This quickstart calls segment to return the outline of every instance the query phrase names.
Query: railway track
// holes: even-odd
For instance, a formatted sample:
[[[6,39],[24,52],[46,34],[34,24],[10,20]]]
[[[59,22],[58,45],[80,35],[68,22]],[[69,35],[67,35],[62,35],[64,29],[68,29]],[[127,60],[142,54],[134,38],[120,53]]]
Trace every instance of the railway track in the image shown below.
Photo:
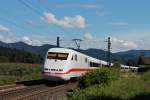
[[[15,84],[8,84],[4,85],[0,85],[0,90],[7,89],[8,88],[12,88],[18,86]]]
[[[65,97],[65,94],[67,91],[76,87],[77,83],[69,83],[67,84],[63,84],[55,86],[54,86],[43,84],[31,86],[25,86],[17,89],[6,91],[0,92],[0,100],[55,100],[59,99],[59,100],[63,98],[64,95]]]

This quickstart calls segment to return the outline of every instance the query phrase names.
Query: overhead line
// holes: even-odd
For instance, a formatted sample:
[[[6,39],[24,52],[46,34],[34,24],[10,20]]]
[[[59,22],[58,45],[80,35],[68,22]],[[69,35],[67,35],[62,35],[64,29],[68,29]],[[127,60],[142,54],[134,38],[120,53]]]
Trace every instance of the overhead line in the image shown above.
[[[12,25],[23,30],[25,30],[26,32],[30,32],[30,31],[35,33],[34,31],[31,31],[31,30],[27,30],[27,28],[23,27],[21,25],[16,24],[15,22],[11,21],[9,19],[7,19],[0,16],[0,19],[2,19],[2,21],[8,22],[7,23],[10,23]],[[37,33],[37,32],[36,32]]]
[[[15,21],[12,21],[10,19],[0,16],[0,19],[2,19],[2,21],[4,21],[11,24],[12,25],[18,28],[22,29],[29,32],[29,33],[30,31],[33,32],[38,33],[32,30],[32,31],[31,30],[27,30],[27,28],[24,27],[24,26],[22,26],[16,23]],[[6,12],[8,12],[9,11],[3,8],[0,8],[1,12],[3,12],[3,14],[5,14],[6,15],[9,16],[9,14],[7,13]],[[15,16],[11,15],[12,18],[15,18]],[[5,13],[4,13],[5,12]]]
[[[41,0],[36,0],[41,4],[39,5],[45,9],[45,10],[49,10],[49,8],[45,5],[43,3],[43,6]],[[42,0],[42,1],[43,1],[44,0]]]
[[[18,0],[19,2],[25,6],[30,9],[32,9],[32,11],[33,11],[39,15],[40,15],[41,17],[42,13],[38,11],[38,10],[33,7],[31,7],[33,6],[28,3],[22,0]]]
[[[20,26],[20,25],[17,24],[7,19],[3,18],[0,16],[0,18],[13,25],[20,28],[25,30],[25,28]]]
[[[33,11],[40,16],[43,16],[43,14],[35,8],[28,2],[25,2],[25,0],[18,0],[19,2],[25,6]],[[46,6],[42,5],[43,8],[49,11],[49,8]],[[62,30],[60,31],[64,31],[65,34],[65,30],[61,27],[58,27]],[[41,4],[39,0],[40,6]]]
[[[50,9],[51,8],[47,8],[49,7],[45,4],[41,2],[44,0],[37,0],[42,8],[50,12],[51,12]],[[64,32],[65,33],[69,33],[69,31],[68,30],[63,28],[64,27],[58,26],[57,29],[59,29],[59,30]],[[72,41],[72,40],[71,39],[71,41]]]

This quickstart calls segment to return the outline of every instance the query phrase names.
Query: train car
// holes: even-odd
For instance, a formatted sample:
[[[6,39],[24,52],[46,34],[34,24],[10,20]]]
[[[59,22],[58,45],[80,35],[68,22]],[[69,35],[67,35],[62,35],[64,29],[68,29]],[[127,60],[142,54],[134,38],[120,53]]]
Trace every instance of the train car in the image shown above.
[[[107,64],[107,62],[96,59],[74,50],[65,48],[52,48],[50,49],[49,49],[45,57],[45,60],[42,69],[42,75],[44,79],[53,81],[57,81],[66,80],[64,81],[70,80],[70,79],[79,77],[84,74],[91,69]]]

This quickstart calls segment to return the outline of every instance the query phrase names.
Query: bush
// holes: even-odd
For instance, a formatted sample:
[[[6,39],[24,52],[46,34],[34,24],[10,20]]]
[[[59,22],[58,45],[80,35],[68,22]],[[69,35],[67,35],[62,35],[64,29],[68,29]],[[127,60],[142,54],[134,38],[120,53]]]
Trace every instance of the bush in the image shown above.
[[[146,72],[142,75],[139,75],[135,74],[134,76],[129,73],[129,77],[123,77],[117,80],[111,82],[111,84],[105,85],[99,84],[91,86],[88,87],[83,89],[79,88],[75,90],[69,95],[69,99],[74,100],[143,100],[149,100],[150,96],[150,86],[149,88],[150,80],[150,72]]]
[[[115,61],[117,62],[114,62],[113,67],[114,68],[118,69],[119,71],[121,67],[121,63],[119,61]]]
[[[69,99],[74,100],[128,100],[134,98],[134,100],[137,100],[138,98],[138,96],[146,95],[150,96],[150,92],[149,92],[145,90],[144,82],[138,78],[132,79],[126,78],[128,79],[121,79],[111,82],[112,83],[106,86],[100,85],[91,86],[87,88],[83,89],[77,89],[70,95]],[[146,98],[148,98],[147,96]]]
[[[87,73],[81,77],[79,79],[79,86],[80,88],[84,88],[94,85],[98,84],[109,85],[107,84],[111,83],[112,80],[115,80],[119,78],[119,72],[118,71],[114,69],[104,68],[100,68],[98,69],[94,69]]]

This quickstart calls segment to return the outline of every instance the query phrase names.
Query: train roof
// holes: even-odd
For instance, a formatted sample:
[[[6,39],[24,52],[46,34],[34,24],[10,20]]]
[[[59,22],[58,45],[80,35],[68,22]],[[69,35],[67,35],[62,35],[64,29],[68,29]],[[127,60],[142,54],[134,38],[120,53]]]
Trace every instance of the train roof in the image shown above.
[[[89,56],[76,50],[67,48],[51,48],[47,51],[57,52],[70,53],[75,53],[79,55],[85,56],[91,59],[92,60],[97,60],[101,61],[99,59]]]

